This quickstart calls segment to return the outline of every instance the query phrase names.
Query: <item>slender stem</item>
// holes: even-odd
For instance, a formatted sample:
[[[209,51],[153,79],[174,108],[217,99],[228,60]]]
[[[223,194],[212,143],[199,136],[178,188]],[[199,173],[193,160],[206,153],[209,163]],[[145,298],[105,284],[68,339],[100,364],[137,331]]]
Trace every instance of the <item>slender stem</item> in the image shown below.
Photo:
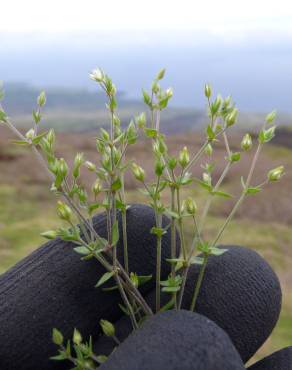
[[[179,231],[181,244],[183,256],[184,260],[186,260],[187,255],[186,250],[184,232],[183,223],[181,211],[181,207],[180,192],[179,188],[176,189],[177,201],[177,205],[179,218],[178,222],[179,226]]]
[[[159,312],[160,308],[160,291],[161,271],[161,251],[162,237],[161,235],[157,235],[157,244],[156,263],[156,312]],[[160,213],[157,216],[157,227],[160,228],[162,227],[162,217]]]
[[[250,184],[260,152],[262,148],[263,144],[259,143],[255,154],[248,174],[246,184],[245,182],[245,187],[230,213],[219,231],[217,235],[211,244],[211,247],[214,247],[224,232],[226,228],[232,219],[234,215],[243,201],[246,195],[246,190],[250,185]],[[207,264],[209,255],[205,253],[203,264],[200,271],[193,298],[191,308],[192,312],[195,308],[196,301],[198,296],[203,279]]]
[[[200,221],[199,230],[201,234],[205,222],[213,199],[213,194],[210,194],[206,202],[205,206],[203,210],[202,216]],[[217,191],[225,178],[230,169],[231,165],[231,163],[229,160],[221,175],[218,181],[214,187],[213,190],[215,192]]]
[[[176,237],[175,218],[173,217],[171,217],[171,259],[177,258],[176,257]],[[174,212],[175,212],[175,188],[173,187],[171,187],[171,211]],[[171,274],[172,278],[175,278],[175,264],[171,264]]]
[[[191,312],[195,310],[195,307],[199,293],[202,283],[206,268],[208,260],[208,256],[206,253],[204,256],[203,264],[200,270],[196,286],[194,294],[192,300],[190,308]]]

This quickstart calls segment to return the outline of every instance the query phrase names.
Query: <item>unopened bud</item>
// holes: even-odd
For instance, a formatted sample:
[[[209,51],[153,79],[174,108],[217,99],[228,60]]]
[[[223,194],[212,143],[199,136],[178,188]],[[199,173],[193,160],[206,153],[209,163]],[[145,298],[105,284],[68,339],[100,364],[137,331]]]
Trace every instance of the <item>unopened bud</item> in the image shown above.
[[[229,127],[235,124],[235,123],[237,119],[238,113],[237,109],[233,109],[232,112],[227,115],[226,120],[226,126]]]
[[[57,212],[60,219],[67,221],[71,221],[72,213],[71,209],[64,203],[60,201],[58,201],[57,206]]]
[[[280,180],[280,179],[284,174],[284,166],[280,166],[278,167],[273,169],[269,171],[267,176],[269,181],[273,182],[276,181]]]
[[[60,174],[62,178],[65,178],[66,174],[67,176],[68,171],[68,167],[66,161],[65,162],[64,158],[60,158],[58,165],[58,174]]]
[[[46,101],[46,95],[44,91],[42,91],[38,97],[37,100],[37,104],[41,107],[45,105]]]
[[[145,172],[141,167],[134,163],[132,166],[132,170],[134,175],[137,180],[143,182],[145,178]]]
[[[188,214],[192,215],[196,215],[195,214],[197,210],[197,206],[194,200],[190,197],[188,197],[183,203],[183,210],[186,210]]]
[[[276,110],[274,110],[268,114],[265,119],[267,123],[272,124],[276,117]]]
[[[179,155],[179,159],[178,161],[180,165],[184,168],[187,166],[190,161],[190,158],[189,153],[187,147],[185,147],[181,150],[183,151],[180,151]]]
[[[96,166],[91,162],[90,161],[86,161],[85,164],[86,168],[90,171],[94,172],[96,170]]]
[[[106,336],[111,337],[115,336],[115,329],[114,325],[110,322],[106,320],[100,320],[100,325],[103,331],[103,332]]]
[[[211,175],[208,173],[204,172],[202,176],[203,178],[203,182],[209,185],[211,185]]]
[[[213,152],[213,149],[211,144],[210,143],[206,146],[205,151],[205,153],[209,156],[211,156]]]
[[[93,185],[92,190],[95,196],[96,196],[101,192],[102,188],[102,187],[99,181],[97,179]]]
[[[89,75],[91,79],[97,82],[102,82],[104,79],[104,74],[102,70],[98,68],[94,70],[93,70],[91,74]]]
[[[158,73],[156,77],[156,80],[160,80],[163,79],[163,78],[165,74],[165,70],[166,72],[165,68],[163,69],[161,69]]]
[[[248,133],[246,134],[245,134],[241,142],[241,146],[242,150],[247,151],[251,149],[252,145],[252,139],[250,134]]]
[[[73,338],[73,342],[76,344],[80,344],[82,341],[82,337],[80,333],[77,329],[74,329]]]
[[[74,160],[73,173],[73,175],[75,178],[79,177],[80,173],[80,168],[81,166],[84,162],[84,157],[83,153],[77,153]]]
[[[210,85],[209,84],[205,84],[205,90],[204,88],[206,98],[210,99],[208,98],[210,98],[212,94],[212,90]]]
[[[31,128],[25,135],[26,138],[30,140],[31,140],[35,137],[35,133],[34,129]]]
[[[56,238],[57,236],[57,232],[53,230],[51,230],[41,233],[41,237],[42,236],[47,239],[51,240]]]
[[[146,124],[146,116],[144,112],[143,112],[138,116],[136,118],[136,122],[138,127],[140,128],[144,128]]]

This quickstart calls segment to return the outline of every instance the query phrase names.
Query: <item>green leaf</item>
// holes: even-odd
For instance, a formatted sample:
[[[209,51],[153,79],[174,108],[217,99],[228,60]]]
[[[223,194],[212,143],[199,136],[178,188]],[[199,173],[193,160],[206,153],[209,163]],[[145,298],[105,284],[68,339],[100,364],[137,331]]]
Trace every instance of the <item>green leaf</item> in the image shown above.
[[[118,287],[119,286],[115,285],[114,286],[106,288],[102,288],[102,291],[109,292],[109,291],[113,291],[118,289]]]
[[[231,198],[232,196],[231,194],[221,191],[211,191],[211,194],[215,196],[218,196],[226,198]]]
[[[120,178],[119,178],[115,180],[112,185],[111,189],[112,191],[116,191],[120,189],[122,185],[121,180]]]
[[[51,360],[60,361],[67,359],[67,356],[65,352],[61,351],[60,350],[60,354],[55,356],[50,357]]]
[[[95,357],[98,363],[101,364],[106,362],[108,358],[107,356],[103,355],[99,355]]]
[[[113,223],[112,234],[112,245],[116,245],[118,243],[119,239],[119,230],[118,223],[116,220],[114,224]]]
[[[195,256],[190,259],[190,264],[195,264],[202,265],[204,261],[205,260],[201,257]]]
[[[74,250],[76,253],[83,255],[87,255],[86,256],[90,254],[91,252],[87,247],[83,246],[78,246],[80,247],[75,247]]]
[[[122,312],[128,316],[129,316],[129,312],[127,308],[121,304],[118,304],[119,308],[123,311]]]
[[[228,251],[228,249],[224,249],[215,247],[211,247],[213,248],[210,248],[210,254],[213,255],[218,256],[222,255]]]
[[[95,286],[95,287],[99,287],[105,283],[107,281],[113,277],[115,273],[114,271],[109,271],[111,272],[105,272],[107,273],[103,274],[101,278],[100,278]]]
[[[232,153],[229,158],[230,162],[235,163],[233,162],[237,162],[239,161],[241,157],[241,153],[239,152],[234,152],[236,153]]]
[[[162,292],[166,292],[170,293],[179,291],[180,289],[180,287],[178,286],[174,286],[170,287],[164,287],[162,288]]]
[[[141,275],[143,276],[138,276],[138,282],[139,286],[142,286],[143,285],[152,279],[152,275],[145,275],[147,276]]]
[[[7,117],[6,113],[2,110],[0,108],[0,122],[6,123],[7,121]]]
[[[187,185],[191,183],[192,183],[193,179],[192,181],[191,175],[188,171],[184,176],[179,178],[178,181],[179,184],[183,185]]]
[[[208,138],[211,143],[214,139],[215,139],[216,135],[212,128],[211,124],[210,123],[207,127],[206,131],[207,135]]]
[[[32,112],[33,118],[36,124],[38,124],[41,120],[41,116],[40,112],[33,110]]]
[[[164,213],[168,216],[176,219],[179,219],[180,217],[178,213],[170,210],[168,209],[166,209]]]
[[[250,187],[245,190],[245,193],[248,194],[255,194],[261,191],[262,190],[261,187],[257,186],[259,187]]]
[[[122,210],[120,211],[125,212],[126,210],[126,204],[121,201],[118,199],[116,199],[116,208]]]
[[[158,133],[157,134],[157,130],[149,128],[145,128],[144,130],[147,137],[152,138],[156,138]]]
[[[213,189],[212,185],[209,184],[203,181],[199,180],[197,180],[198,184],[202,187],[207,190],[211,193]]]
[[[172,297],[170,301],[165,304],[160,310],[160,312],[164,312],[170,309],[174,306],[175,302],[175,297]]]
[[[150,233],[156,235],[156,236],[161,238],[165,233],[166,235],[166,231],[162,228],[154,227],[152,227],[150,231]]]
[[[36,136],[32,139],[32,143],[35,145],[38,145],[42,139],[47,133],[48,132],[45,132],[41,133],[42,134]]]
[[[31,145],[28,141],[22,140],[12,140],[12,143],[18,145],[29,146]]]

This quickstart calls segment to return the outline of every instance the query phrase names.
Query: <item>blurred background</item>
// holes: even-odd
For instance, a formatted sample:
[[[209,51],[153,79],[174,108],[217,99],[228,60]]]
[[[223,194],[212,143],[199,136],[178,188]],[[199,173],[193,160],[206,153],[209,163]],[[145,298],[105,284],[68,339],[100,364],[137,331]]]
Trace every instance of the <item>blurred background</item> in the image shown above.
[[[292,206],[291,197],[292,133],[291,129],[292,117],[292,6],[290,1],[233,1],[229,0],[202,2],[183,0],[178,2],[154,1],[141,2],[130,0],[105,2],[92,0],[39,2],[34,0],[1,2],[0,43],[0,80],[4,82],[5,96],[3,106],[15,124],[24,131],[32,125],[31,113],[40,90],[46,90],[47,98],[43,127],[55,127],[60,135],[58,153],[70,162],[77,151],[83,151],[88,159],[96,160],[94,136],[98,127],[108,125],[108,118],[104,107],[105,99],[89,76],[90,71],[97,67],[103,68],[113,79],[118,88],[119,104],[118,112],[123,124],[127,124],[134,115],[145,110],[141,97],[141,89],[150,87],[152,79],[163,66],[168,70],[162,85],[174,88],[174,95],[168,110],[162,115],[162,128],[169,136],[170,151],[176,153],[186,144],[192,152],[202,143],[204,128],[208,119],[205,112],[204,84],[210,81],[214,92],[224,96],[231,95],[239,109],[239,123],[230,137],[234,150],[238,149],[243,132],[248,131],[254,134],[268,112],[277,109],[278,134],[274,141],[268,145],[259,163],[255,184],[265,178],[267,170],[281,164],[286,165],[286,175],[280,183],[270,186],[256,198],[248,198],[223,238],[221,242],[245,245],[255,249],[267,259],[279,275],[284,293],[283,309],[280,321],[271,337],[259,352],[258,358],[292,342]],[[39,233],[59,224],[55,215],[55,200],[48,190],[50,185],[46,177],[29,151],[11,144],[11,135],[4,126],[0,129],[0,273],[5,271],[43,242]],[[214,204],[208,222],[207,233],[214,234],[232,207],[234,201],[219,201]],[[247,155],[227,178],[225,189],[234,193],[240,191],[240,176],[247,173],[251,155]],[[151,172],[150,145],[142,141],[131,152],[131,157]],[[128,179],[128,201],[146,201],[137,190],[137,184]],[[224,147],[218,143],[215,157],[217,176],[224,166]],[[196,196],[200,206],[205,195],[200,189],[192,188],[187,191]]]

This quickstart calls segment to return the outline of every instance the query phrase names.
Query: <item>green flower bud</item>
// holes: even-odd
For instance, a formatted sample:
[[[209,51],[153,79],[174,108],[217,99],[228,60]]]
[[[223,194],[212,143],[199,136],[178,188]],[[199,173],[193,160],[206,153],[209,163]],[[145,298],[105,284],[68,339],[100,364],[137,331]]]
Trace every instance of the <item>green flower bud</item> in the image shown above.
[[[277,112],[275,111],[277,110],[274,110],[268,114],[265,119],[268,124],[274,123],[272,122],[275,120]]]
[[[115,336],[115,329],[114,325],[110,322],[106,320],[100,320],[100,325],[104,334],[109,337],[111,337]]]
[[[219,95],[218,94],[215,100],[211,105],[211,112],[214,117],[218,112],[221,106],[222,102],[222,97]]]
[[[96,196],[101,192],[102,188],[101,184],[100,184],[99,180],[96,180],[92,187],[92,190],[95,196]]]
[[[136,288],[138,288],[139,282],[139,281],[138,277],[136,273],[131,272],[130,274],[130,278],[133,284]]]
[[[96,167],[92,162],[88,161],[87,162],[86,160],[85,165],[88,170],[93,172],[96,171]]]
[[[209,185],[211,185],[211,177],[210,173],[208,173],[204,172],[202,176],[203,180],[203,182]]]
[[[248,133],[246,134],[245,134],[241,142],[241,146],[242,150],[247,151],[251,149],[252,145],[252,139],[250,134]]]
[[[278,167],[273,169],[269,171],[267,176],[269,181],[272,182],[278,181],[284,174],[284,166],[280,166]]]
[[[66,176],[68,172],[68,167],[66,161],[65,162],[64,158],[60,158],[58,165],[58,174],[64,179]]]
[[[181,166],[181,167],[185,168],[188,164],[190,162],[190,158],[189,153],[187,147],[185,147],[180,151],[179,155],[179,159],[178,161]]]
[[[42,236],[47,239],[51,240],[56,238],[57,236],[57,232],[53,230],[51,230],[41,233],[41,237]]]
[[[152,91],[155,95],[156,94],[160,91],[160,85],[156,82],[158,81],[154,81],[152,85]]]
[[[42,91],[38,97],[37,100],[37,104],[41,107],[45,105],[46,101],[46,95],[44,91]]]
[[[113,117],[113,123],[115,127],[120,127],[120,120],[115,114]]]
[[[136,122],[138,127],[140,128],[144,128],[146,124],[146,115],[143,111],[139,116],[136,117]]]
[[[208,98],[210,98],[212,94],[212,90],[210,85],[209,84],[205,84],[205,90],[204,88],[206,98],[210,99]]]
[[[78,345],[79,344],[82,342],[82,337],[80,333],[77,329],[74,329],[73,338],[73,342]]]
[[[205,151],[205,153],[209,156],[211,156],[213,152],[213,149],[211,144],[210,143],[206,146]]]
[[[54,145],[56,139],[54,130],[52,129],[50,130],[49,131],[46,138],[51,147]]]
[[[158,73],[156,77],[156,80],[160,80],[163,79],[164,75],[165,75],[165,71],[166,71],[164,67],[163,69],[161,69]]]
[[[174,170],[177,164],[177,162],[176,158],[173,157],[169,159],[168,164],[168,165],[171,170]]]
[[[173,95],[173,89],[172,88],[168,88],[165,92],[168,99],[170,99]]]
[[[57,204],[57,212],[60,219],[67,221],[71,221],[72,213],[72,212],[69,206],[68,206],[64,203],[62,201],[58,201]]]
[[[164,167],[163,163],[158,160],[155,165],[155,173],[157,176],[161,176],[163,173]]]
[[[183,203],[183,211],[185,211],[189,214],[194,216],[197,210],[197,206],[194,200],[190,197],[188,197]]]
[[[102,82],[104,79],[104,73],[101,69],[97,68],[98,69],[93,70],[90,75],[89,75],[91,80],[98,82]]]
[[[35,136],[35,132],[33,128],[31,128],[27,133],[26,131],[25,137],[30,140],[32,140]]]
[[[64,340],[62,333],[55,328],[54,327],[52,337],[53,343],[55,343],[57,345],[62,345]]]
[[[134,175],[137,180],[143,182],[145,178],[145,172],[141,167],[134,163],[132,166],[132,170]]]
[[[80,173],[80,168],[81,166],[84,162],[84,154],[82,153],[77,153],[74,160],[73,171],[73,175],[75,178],[79,177]]]
[[[235,123],[237,119],[238,114],[238,110],[236,108],[232,110],[232,112],[227,115],[226,120],[226,126],[229,127],[235,124]]]

